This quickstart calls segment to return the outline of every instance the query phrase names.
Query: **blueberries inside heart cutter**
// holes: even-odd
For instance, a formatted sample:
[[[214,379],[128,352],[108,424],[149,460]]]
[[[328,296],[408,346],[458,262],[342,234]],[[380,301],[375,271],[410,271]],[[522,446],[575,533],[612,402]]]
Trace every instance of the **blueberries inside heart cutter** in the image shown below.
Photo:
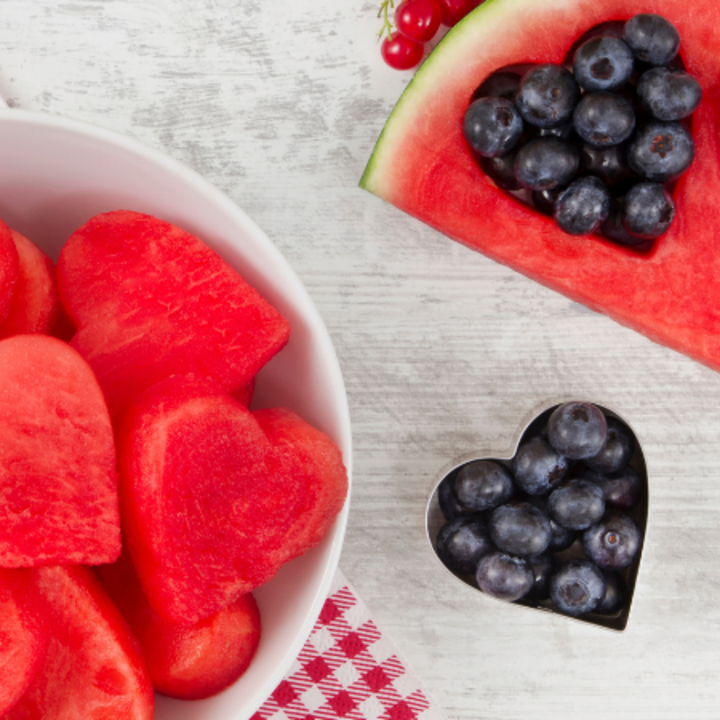
[[[467,464],[479,460],[492,460],[507,468],[512,476],[513,470],[513,460],[518,449],[526,442],[545,433],[550,416],[560,403],[556,403],[540,411],[529,423],[521,433],[511,454],[501,457],[487,455],[467,454],[446,465],[439,475],[428,502],[426,516],[426,529],[429,542],[439,562],[441,562],[437,547],[438,533],[449,520],[441,509],[439,494],[451,484],[459,471]],[[641,446],[629,423],[611,410],[603,406],[593,403],[609,419],[614,419],[625,425],[635,443],[629,465],[640,479],[640,492],[638,501],[630,508],[614,509],[608,502],[606,515],[619,512],[632,518],[639,528],[644,539],[647,525],[648,505],[648,479],[647,468]],[[620,609],[609,614],[596,612],[591,612],[576,618],[566,615],[567,619],[574,619],[620,631],[627,626],[642,550],[642,541],[636,560],[628,567],[617,571],[622,577],[626,586],[626,598]],[[582,531],[571,546],[559,552],[552,553],[554,563],[575,558],[586,558],[581,541]],[[549,598],[530,599],[526,596],[513,602],[514,604],[562,615]],[[450,580],[463,582],[481,592],[474,574],[443,567],[455,577]],[[571,466],[565,480],[582,474],[585,469],[581,461],[575,461]],[[517,490],[512,500],[524,500],[529,499]],[[477,514],[487,523],[491,511]],[[452,515],[456,513],[448,508],[447,498],[443,503],[447,514]],[[488,595],[489,600],[496,599]]]

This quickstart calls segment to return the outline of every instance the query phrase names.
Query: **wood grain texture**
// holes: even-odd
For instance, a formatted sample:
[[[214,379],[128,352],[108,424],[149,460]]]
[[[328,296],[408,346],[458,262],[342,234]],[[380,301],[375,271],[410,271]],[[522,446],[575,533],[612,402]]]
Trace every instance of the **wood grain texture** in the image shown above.
[[[386,116],[411,76],[384,67],[374,38],[380,26],[374,0],[350,0],[337,4],[310,0],[3,0],[0,28],[0,91],[13,106],[82,119],[134,137],[199,171],[253,217],[279,247],[307,287],[329,329],[343,369],[353,420],[355,468],[351,516],[341,567],[450,719],[503,720],[641,718],[664,720],[720,717],[720,587],[720,375],[652,342],[456,244],[359,189],[357,184]],[[651,475],[649,529],[628,629],[620,634],[494,601],[451,579],[432,556],[424,534],[424,509],[439,470],[454,457],[474,450],[496,454],[510,447],[532,407],[562,396],[598,400],[629,420],[641,440]]]

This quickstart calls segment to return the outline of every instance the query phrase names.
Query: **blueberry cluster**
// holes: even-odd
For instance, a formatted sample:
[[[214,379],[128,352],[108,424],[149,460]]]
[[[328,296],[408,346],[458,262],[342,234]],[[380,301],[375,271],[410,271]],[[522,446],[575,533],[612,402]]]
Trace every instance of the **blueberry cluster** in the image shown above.
[[[694,144],[687,120],[699,104],[702,92],[697,81],[682,68],[678,56],[680,40],[676,27],[659,15],[639,14],[627,21],[595,29],[581,39],[565,64],[540,64],[520,72],[505,69],[492,75],[477,89],[463,119],[463,134],[485,173],[502,189],[523,192],[539,211],[553,216],[559,227],[572,236],[598,233],[621,245],[643,248],[669,229],[677,212],[670,192],[672,183],[688,169],[694,157]]]
[[[565,614],[577,617],[590,613],[613,615],[621,612],[629,595],[624,573],[638,560],[642,542],[642,530],[631,514],[643,495],[644,481],[631,464],[637,442],[627,425],[589,402],[568,402],[555,408],[536,432],[524,437],[511,464],[489,459],[469,461],[447,476],[438,487],[437,500],[446,521],[437,534],[435,546],[439,558],[453,572],[472,578],[481,591],[507,601],[527,600],[539,605],[545,603]]]

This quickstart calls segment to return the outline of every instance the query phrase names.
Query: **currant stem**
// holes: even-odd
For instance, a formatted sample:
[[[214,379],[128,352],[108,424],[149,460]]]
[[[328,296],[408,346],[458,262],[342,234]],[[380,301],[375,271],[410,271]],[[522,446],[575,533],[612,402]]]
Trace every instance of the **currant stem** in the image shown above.
[[[394,8],[394,0],[382,0],[378,16],[383,18],[383,25],[378,34],[378,41],[382,40],[383,37],[387,31],[388,38],[392,35],[393,25],[389,18],[389,10]]]

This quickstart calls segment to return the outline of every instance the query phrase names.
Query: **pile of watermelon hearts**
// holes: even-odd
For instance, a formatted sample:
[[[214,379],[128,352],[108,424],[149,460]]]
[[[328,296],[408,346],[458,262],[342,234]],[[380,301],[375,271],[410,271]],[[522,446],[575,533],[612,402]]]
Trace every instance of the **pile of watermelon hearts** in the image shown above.
[[[288,343],[289,323],[200,239],[162,220],[135,212],[118,211],[96,216],[69,237],[56,265],[28,239],[0,224],[0,423],[3,441],[0,447],[0,716],[4,719],[151,718],[154,690],[181,699],[208,698],[233,682],[247,669],[260,640],[260,615],[251,591],[272,577],[283,564],[318,544],[344,504],[348,483],[340,452],[328,437],[286,408],[249,410],[256,372]]]

